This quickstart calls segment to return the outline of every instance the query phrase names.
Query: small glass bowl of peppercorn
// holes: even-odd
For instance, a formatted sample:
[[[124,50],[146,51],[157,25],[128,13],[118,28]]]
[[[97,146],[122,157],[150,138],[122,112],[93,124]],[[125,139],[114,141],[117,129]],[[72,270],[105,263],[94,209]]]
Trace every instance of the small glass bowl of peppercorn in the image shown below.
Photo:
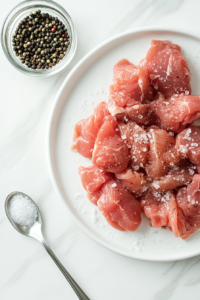
[[[63,70],[71,61],[75,54],[77,46],[77,38],[73,23],[70,16],[63,7],[53,1],[43,0],[38,1],[32,0],[28,0],[18,4],[7,16],[3,24],[1,34],[1,42],[4,53],[13,66],[25,74],[37,77],[45,77],[53,75]]]

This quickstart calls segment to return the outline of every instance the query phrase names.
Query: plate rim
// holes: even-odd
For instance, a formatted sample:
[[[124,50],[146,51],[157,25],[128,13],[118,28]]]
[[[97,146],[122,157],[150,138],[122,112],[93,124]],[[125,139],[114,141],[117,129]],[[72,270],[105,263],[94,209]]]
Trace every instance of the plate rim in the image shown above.
[[[86,228],[82,223],[72,212],[68,206],[61,193],[57,183],[56,178],[53,167],[51,156],[51,133],[52,123],[55,111],[61,95],[65,87],[71,78],[86,61],[94,54],[100,50],[105,46],[120,38],[133,34],[138,33],[152,32],[153,31],[168,32],[178,34],[187,35],[193,38],[200,39],[200,35],[196,32],[191,30],[178,28],[175,31],[172,27],[152,26],[147,27],[141,27],[122,32],[111,37],[107,39],[95,47],[86,54],[72,69],[66,77],[60,87],[54,99],[50,112],[47,125],[46,144],[47,162],[50,178],[55,191],[60,199],[64,202],[67,209],[72,219],[78,226],[82,230],[93,240],[102,246],[109,250],[113,252],[129,258],[136,259],[144,261],[161,262],[165,262],[181,260],[189,258],[194,257],[200,254],[200,250],[191,254],[179,256],[176,254],[173,258],[167,257],[158,259],[150,257],[146,254],[144,258],[139,256],[135,253],[129,255],[128,253],[124,253],[123,250],[116,249],[113,246],[109,245],[100,238],[97,237]]]

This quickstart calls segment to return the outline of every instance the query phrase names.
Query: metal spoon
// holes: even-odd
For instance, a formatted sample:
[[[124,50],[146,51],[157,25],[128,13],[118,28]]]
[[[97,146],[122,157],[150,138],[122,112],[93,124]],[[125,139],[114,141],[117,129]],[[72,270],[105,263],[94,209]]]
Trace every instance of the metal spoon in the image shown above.
[[[75,281],[74,280],[61,263],[55,255],[49,246],[44,239],[42,232],[42,222],[41,215],[39,209],[35,203],[30,197],[25,194],[21,192],[13,192],[7,196],[5,203],[5,208],[6,214],[9,220],[15,229],[22,234],[28,236],[32,237],[38,240],[44,247],[47,252],[51,257],[55,263],[67,280],[80,300],[90,300]],[[37,208],[37,216],[36,221],[31,227],[20,225],[13,221],[10,215],[9,210],[9,204],[12,197],[20,194],[29,198]]]

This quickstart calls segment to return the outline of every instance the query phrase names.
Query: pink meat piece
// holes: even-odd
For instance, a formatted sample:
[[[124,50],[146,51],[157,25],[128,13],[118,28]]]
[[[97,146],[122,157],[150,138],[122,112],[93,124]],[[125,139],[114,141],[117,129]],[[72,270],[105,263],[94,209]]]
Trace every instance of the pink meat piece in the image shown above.
[[[134,122],[129,122],[125,124],[121,122],[119,125],[121,136],[124,142],[130,150],[130,163],[132,168],[136,171],[137,171],[142,168],[144,168],[145,164],[147,163],[149,146],[149,140],[146,131],[141,127]]]
[[[194,232],[194,226],[189,223],[182,212],[182,210],[178,207],[177,202],[178,201],[173,201],[169,207],[168,208],[169,219],[169,223],[167,224],[167,228],[173,232],[175,237],[180,237],[184,240],[185,240],[191,236]]]
[[[196,232],[195,226],[191,225],[187,220],[184,215],[181,209],[177,206],[177,214],[175,215],[176,217],[176,222],[175,224],[176,226],[173,231],[175,236],[177,237],[181,237],[184,241],[185,240],[190,237],[190,236]]]
[[[124,107],[126,108],[114,106],[113,105],[112,110],[109,108],[112,116],[116,116],[116,118],[120,121],[129,120],[135,122],[139,125],[143,125],[148,126],[146,125],[151,125],[155,124],[154,115],[150,107],[150,104],[136,104],[136,105],[129,107]]]
[[[114,66],[113,75],[113,83],[110,87],[110,91],[108,105],[103,102],[97,105],[92,116],[79,122],[75,125],[72,149],[87,157],[92,157],[93,166],[87,167],[79,167],[79,172],[83,186],[87,192],[87,197],[93,204],[97,205],[109,224],[115,228],[122,231],[126,230],[133,231],[137,229],[141,222],[141,215],[142,208],[153,227],[163,227],[172,231],[176,237],[186,239],[200,228],[200,175],[194,174],[200,171],[200,127],[194,126],[186,127],[200,117],[200,96],[191,96],[190,73],[188,66],[180,51],[180,47],[167,41],[152,41],[152,45],[143,61],[137,67],[124,58]]]
[[[142,197],[140,202],[145,214],[150,221],[151,225],[156,228],[160,227],[164,227],[168,226],[170,216],[168,212],[169,212],[169,206],[174,205],[175,199],[174,194],[169,191],[163,194],[162,194],[154,192],[147,192],[147,194],[146,195]]]
[[[153,118],[152,110],[151,109],[149,104],[140,104],[129,107],[128,107],[124,109],[125,111],[124,113],[127,117],[130,120],[137,123],[139,125],[146,125],[144,126],[155,124]]]
[[[176,147],[177,151],[182,158],[189,158],[191,162],[192,162],[197,166],[197,170],[199,174],[200,172],[200,127],[198,126],[190,126],[190,127],[184,130],[176,136]]]
[[[176,151],[175,150],[175,140],[173,136],[169,135],[166,131],[155,126],[152,126],[152,127],[148,129],[149,133],[148,132],[149,136],[150,144],[149,159],[148,163],[145,168],[147,174],[149,178],[154,179],[158,178],[167,174],[169,171],[180,159]]]
[[[99,189],[94,192],[88,193],[87,192],[87,197],[90,201],[92,203],[96,205],[97,205],[97,201],[98,201],[102,193],[102,187],[99,188]]]
[[[192,233],[194,228],[186,219],[183,214],[181,210],[178,206],[174,194],[169,191],[168,192],[161,194],[149,192],[141,199],[141,206],[143,209],[145,214],[150,221],[151,225],[155,228],[163,227],[167,228],[173,232],[176,237],[180,237],[183,239],[187,239]]]
[[[122,231],[128,230],[129,231],[135,231],[139,226],[141,222],[141,210],[140,203],[136,200],[134,196],[129,193],[120,183],[115,180],[113,180],[104,184],[102,188],[102,193],[97,203],[98,206],[101,212],[106,219],[109,224],[115,228]]]
[[[99,130],[102,124],[103,120],[105,116],[110,115],[109,111],[108,111],[106,103],[102,102],[97,105],[97,106],[94,110],[94,114],[86,119],[84,119],[78,122],[75,126],[74,130],[73,143],[71,149],[78,152],[85,157],[92,157],[92,153],[94,148],[94,144]]]
[[[200,227],[200,176],[199,174],[195,174],[191,183],[186,187],[181,188],[178,192],[177,197],[177,203],[184,215],[188,222],[194,227],[194,231],[193,233],[199,229]]]
[[[157,124],[163,129],[176,133],[180,132],[185,128],[187,124],[190,124],[196,120],[200,117],[200,96],[194,96],[182,94],[178,95],[174,95],[166,100],[161,97],[157,100],[152,102],[150,105],[152,111],[157,119]]]
[[[121,173],[116,173],[115,176],[118,181],[130,192],[133,193],[137,193],[141,191],[142,191],[143,187],[144,187],[145,183],[144,175],[142,173],[134,172],[132,169],[128,168],[123,172]]]
[[[128,164],[129,160],[129,151],[127,147],[121,138],[120,139],[118,125],[115,119],[111,115],[104,118],[104,122],[99,131],[96,140],[93,155],[92,161],[94,165],[103,170],[107,172],[116,173],[123,172],[126,168]]]
[[[154,180],[150,185],[150,188],[154,191],[159,193],[160,192],[171,190],[175,189],[175,188],[189,184],[192,180],[193,176],[194,176],[196,167],[192,163],[187,160],[182,160],[179,164],[175,165],[168,173],[168,174],[162,177],[161,176],[158,180]]]
[[[168,41],[152,40],[151,47],[147,53],[146,57],[140,62],[140,66],[144,67],[147,71],[151,80],[155,92],[159,91],[167,97],[168,97],[174,94],[184,93],[191,94],[190,77],[190,71],[187,63],[185,59],[181,53],[181,47]]]
[[[85,190],[90,193],[94,192],[99,189],[102,185],[103,184],[108,181],[113,179],[113,175],[100,169],[95,166],[91,166],[87,167],[80,166],[78,170],[79,174],[81,178],[82,184]]]
[[[110,93],[108,106],[112,116],[118,113],[122,112],[124,107],[130,107],[134,105],[143,103],[147,99],[152,99],[152,88],[150,85],[150,81],[148,75],[146,71],[143,67],[137,66],[134,65],[127,60],[126,59],[122,59],[114,66],[113,71],[113,85],[110,86]]]
[[[127,106],[129,107],[136,104],[143,103],[145,99],[149,99],[150,87],[150,83],[148,75],[145,69],[137,65],[137,67],[125,59],[121,59],[114,67],[113,72],[113,92],[117,94],[113,97],[116,105],[122,107]],[[110,96],[112,97],[112,93]]]

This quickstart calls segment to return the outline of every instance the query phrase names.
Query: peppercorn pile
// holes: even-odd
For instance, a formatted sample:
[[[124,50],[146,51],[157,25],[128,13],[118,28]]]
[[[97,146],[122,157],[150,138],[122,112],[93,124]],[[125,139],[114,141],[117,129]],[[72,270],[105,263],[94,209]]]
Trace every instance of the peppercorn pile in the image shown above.
[[[29,68],[36,69],[47,69],[52,67],[59,63],[62,58],[66,55],[68,46],[70,45],[69,36],[64,24],[56,17],[51,16],[47,13],[43,13],[39,10],[30,14],[20,22],[13,36],[12,43],[16,56],[19,56],[21,63],[25,64]]]

